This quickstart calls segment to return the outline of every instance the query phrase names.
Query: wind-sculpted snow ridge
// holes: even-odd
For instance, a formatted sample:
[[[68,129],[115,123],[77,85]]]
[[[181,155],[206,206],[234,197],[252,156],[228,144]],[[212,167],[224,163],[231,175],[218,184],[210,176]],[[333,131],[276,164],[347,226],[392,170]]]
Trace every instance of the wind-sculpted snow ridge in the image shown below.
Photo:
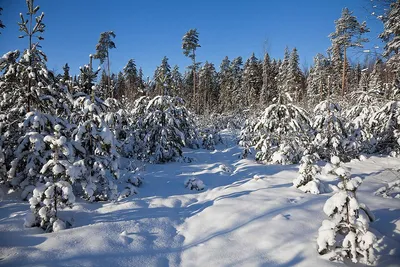
[[[183,155],[195,159],[190,163],[175,163],[147,165],[141,173],[142,183],[137,193],[116,202],[102,202],[90,203],[77,199],[73,209],[59,210],[59,216],[74,226],[58,232],[46,233],[39,228],[24,228],[23,223],[29,204],[16,199],[20,196],[15,193],[5,195],[0,205],[0,266],[287,266],[353,266],[349,260],[343,263],[329,261],[329,255],[319,256],[317,249],[318,230],[326,216],[323,211],[325,203],[335,192],[316,195],[304,193],[293,186],[292,181],[298,177],[298,165],[259,165],[251,155],[246,159],[240,159],[241,148],[235,145],[234,138],[228,130],[221,133],[224,142],[211,151],[204,149],[192,150],[184,148]],[[375,253],[378,258],[376,266],[399,266],[400,258],[400,211],[399,200],[374,195],[374,191],[397,178],[384,170],[398,166],[400,160],[395,158],[382,158],[373,156],[363,161],[354,160],[344,165],[350,172],[352,177],[360,177],[363,181],[356,194],[377,218],[369,224],[369,230],[377,237],[378,243]],[[184,181],[194,177],[206,185],[203,191],[191,191],[184,187]],[[320,175],[321,182],[334,188],[338,184],[337,176],[325,173]],[[231,173],[221,170],[221,165],[230,167]],[[121,165],[129,164],[129,160],[123,158]],[[54,227],[64,227],[56,223]]]

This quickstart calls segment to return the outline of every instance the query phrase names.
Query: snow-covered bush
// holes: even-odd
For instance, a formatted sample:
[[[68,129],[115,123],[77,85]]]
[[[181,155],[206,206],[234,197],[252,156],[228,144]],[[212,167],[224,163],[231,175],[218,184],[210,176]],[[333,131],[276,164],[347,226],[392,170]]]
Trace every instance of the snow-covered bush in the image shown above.
[[[34,185],[40,180],[42,175],[40,171],[45,163],[50,159],[52,151],[49,145],[47,145],[44,139],[48,135],[53,134],[54,127],[59,124],[60,128],[62,124],[64,129],[68,129],[68,122],[55,116],[39,112],[28,112],[25,119],[20,125],[21,129],[25,134],[18,139],[16,148],[14,151],[14,158],[10,164],[10,168],[8,172],[8,180],[13,187],[23,189],[26,187]],[[27,195],[29,198],[29,193]]]
[[[105,121],[113,134],[115,138],[118,142],[117,147],[119,152],[125,156],[130,157],[134,155],[135,138],[131,135],[133,134],[132,123],[128,114],[119,101],[113,98],[109,98],[104,101],[104,103],[107,107],[105,112],[101,114],[104,121]]]
[[[137,100],[133,114],[136,122],[135,129],[140,133],[136,135],[140,140],[144,140],[142,144],[138,143],[140,147],[138,152],[139,158],[148,160],[155,163],[162,163],[177,160],[182,157],[182,149],[184,146],[191,147],[198,147],[197,143],[198,137],[194,122],[190,113],[188,112],[183,104],[183,100],[177,97],[163,96],[157,96],[152,99],[144,98]]]
[[[374,252],[374,247],[377,241],[375,235],[368,230],[369,226],[368,219],[371,215],[365,216],[360,210],[369,211],[364,204],[359,203],[356,197],[356,191],[363,181],[358,177],[351,179],[349,173],[339,168],[335,171],[339,174],[340,181],[338,185],[339,190],[331,197],[327,200],[323,208],[324,212],[330,219],[322,221],[317,240],[319,254],[331,253],[330,260],[341,260],[348,258],[355,262],[359,262],[369,264],[373,264],[376,259]]]
[[[279,100],[277,104],[272,104],[266,108],[262,117],[254,128],[257,142],[255,146],[256,150],[258,150],[256,154],[256,160],[260,161],[277,163],[282,164],[287,164],[296,163],[300,160],[305,147],[309,142],[309,135],[312,134],[310,130],[310,121],[305,110],[290,103],[284,103],[283,100]]]
[[[375,193],[375,195],[377,195],[381,196],[385,198],[396,198],[400,199],[400,179],[397,179],[378,189]]]
[[[320,180],[315,177],[321,172],[320,167],[315,164],[316,160],[318,159],[317,155],[308,153],[308,151],[306,151],[305,155],[303,155],[299,169],[299,176],[293,180],[293,185],[301,190],[306,193],[310,193],[315,194],[323,193],[325,190],[323,185]]]
[[[390,101],[381,108],[371,117],[370,121],[370,125],[376,137],[377,141],[377,150],[386,153],[394,151],[397,155],[400,150],[400,137],[399,133],[400,119],[400,101]]]
[[[137,189],[143,182],[143,178],[142,178],[139,176],[133,176],[134,171],[130,176],[132,177],[127,178],[125,185],[125,187],[120,193],[118,199],[119,200],[123,199],[127,197],[138,193]]]
[[[332,156],[330,160],[330,164],[328,161],[324,167],[324,172],[327,174],[331,174],[339,176],[342,175],[349,175],[349,170],[345,167],[341,167],[342,163],[339,157],[337,156]]]
[[[205,186],[202,180],[201,180],[197,178],[191,177],[193,178],[189,178],[184,182],[184,186],[189,189],[191,190],[195,190],[199,191],[204,190]]]
[[[251,148],[256,140],[256,135],[254,131],[254,128],[256,124],[256,121],[251,119],[246,119],[245,123],[240,132],[239,143],[240,146],[243,147],[243,151],[241,155],[241,158],[247,158],[248,155],[251,154]]]
[[[74,109],[72,115],[72,119],[76,126],[72,133],[73,144],[77,151],[77,162],[85,168],[86,172],[83,179],[79,181],[87,199],[91,201],[100,200],[113,200],[117,198],[117,188],[115,181],[119,176],[119,154],[116,148],[116,141],[114,135],[110,130],[107,124],[102,118],[105,107],[101,100],[95,98],[93,103],[89,96],[79,93],[74,102]]]
[[[233,171],[232,167],[229,166],[225,164],[222,164],[218,166],[219,170],[226,173],[232,173]]]
[[[27,227],[39,226],[48,232],[60,230],[65,227],[65,222],[61,223],[61,222],[57,215],[57,212],[59,208],[71,207],[75,201],[75,197],[72,191],[72,188],[69,182],[65,181],[51,182],[49,181],[45,183],[38,183],[33,191],[33,196],[29,199],[30,207],[32,213],[26,216],[24,225]],[[57,221],[56,225],[53,224]]]
[[[317,150],[318,155],[323,159],[329,159],[333,155],[339,156],[342,158],[348,159],[351,155],[351,151],[349,151],[349,146],[345,126],[340,117],[340,113],[341,109],[339,105],[328,101],[323,101],[317,105],[314,109],[315,117],[314,116],[313,128],[316,132],[316,134],[313,143]]]
[[[347,120],[345,127],[348,133],[349,145],[351,146],[351,150],[355,152],[355,154],[366,153],[374,153],[376,144],[376,139],[373,132],[371,128],[370,120],[375,113],[378,109],[379,100],[381,97],[378,90],[371,90],[369,91],[358,91],[351,94],[351,99],[356,99],[355,103],[350,106],[351,107],[343,112]]]
[[[245,112],[237,112],[235,113],[225,114],[220,114],[216,113],[204,115],[197,118],[198,120],[198,124],[203,128],[209,127],[214,128],[218,131],[225,130],[225,129],[232,130],[238,130],[242,128],[249,114]]]
[[[222,139],[219,133],[216,128],[208,127],[210,128],[204,128],[199,130],[199,134],[201,139],[201,147],[209,150],[214,150],[216,145],[217,145],[222,143]]]

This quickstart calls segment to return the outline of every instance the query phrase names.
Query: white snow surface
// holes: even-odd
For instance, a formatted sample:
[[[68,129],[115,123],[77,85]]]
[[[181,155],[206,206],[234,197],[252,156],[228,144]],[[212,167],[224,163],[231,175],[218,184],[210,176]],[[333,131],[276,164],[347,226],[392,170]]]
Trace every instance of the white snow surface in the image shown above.
[[[335,266],[355,266],[349,261],[344,263],[328,261],[329,255],[320,256],[317,251],[317,236],[323,220],[328,219],[323,210],[325,202],[333,193],[316,195],[306,194],[292,186],[292,180],[298,176],[298,165],[264,165],[256,163],[253,158],[240,159],[242,149],[235,145],[234,137],[228,132],[223,132],[224,145],[218,145],[214,151],[185,149],[184,156],[195,159],[190,163],[172,163],[146,166],[141,175],[145,181],[136,194],[117,202],[89,203],[78,199],[73,208],[59,211],[60,219],[72,223],[72,228],[44,234],[40,228],[24,228],[24,218],[29,211],[29,203],[20,201],[17,193],[6,194],[0,205],[0,266],[286,266],[322,267]],[[380,239],[377,254],[380,258],[376,266],[400,266],[400,200],[384,198],[373,194],[377,189],[396,179],[392,173],[385,170],[399,165],[400,159],[373,156],[363,161],[356,160],[343,165],[350,168],[352,177],[360,176],[363,181],[357,192],[357,197],[371,209],[377,219],[370,224],[370,231]],[[202,191],[189,191],[182,184],[191,176],[202,180],[208,186]],[[329,185],[338,184],[338,179],[333,175],[327,174],[320,177],[321,181]],[[232,166],[232,173],[221,172],[220,165]]]

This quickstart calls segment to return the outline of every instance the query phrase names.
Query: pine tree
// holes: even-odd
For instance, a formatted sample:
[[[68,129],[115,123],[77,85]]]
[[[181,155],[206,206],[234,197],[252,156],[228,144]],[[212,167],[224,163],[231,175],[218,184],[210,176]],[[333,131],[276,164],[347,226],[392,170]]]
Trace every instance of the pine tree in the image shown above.
[[[184,55],[192,59],[193,90],[193,98],[196,99],[196,72],[198,65],[196,62],[196,51],[198,47],[201,47],[199,43],[198,34],[197,29],[191,29],[183,36],[182,41],[182,47]],[[194,109],[197,110],[197,108]]]
[[[95,59],[99,59],[100,60],[100,64],[104,64],[104,62],[107,62],[107,74],[108,80],[106,93],[107,97],[109,96],[113,97],[113,91],[111,88],[111,78],[110,63],[109,50],[115,48],[116,48],[114,41],[111,40],[116,37],[115,33],[112,31],[108,31],[106,32],[102,32],[100,35],[99,41],[97,45],[96,46],[96,53],[94,56]]]
[[[40,16],[36,17],[36,23],[37,24],[33,25],[33,16],[39,11],[40,7],[38,6],[34,7],[34,0],[27,0],[26,3],[27,3],[29,19],[25,19],[21,12],[20,14],[21,22],[18,23],[20,30],[24,34],[19,36],[19,38],[23,38],[28,37],[29,41],[29,47],[24,53],[27,57],[27,71],[32,70],[39,70],[39,66],[34,67],[33,65],[36,65],[36,62],[41,63],[47,60],[46,56],[38,49],[40,47],[38,42],[33,44],[33,38],[36,37],[39,41],[44,39],[41,34],[45,31],[45,24],[43,23],[44,13],[42,12]],[[28,106],[28,111],[30,111],[31,107],[30,101],[35,97],[35,92],[32,92],[32,87],[35,83],[36,74],[31,71],[28,75],[26,84],[27,88],[26,90],[27,94],[26,98]]]
[[[343,56],[342,87],[342,96],[344,96],[346,88],[347,70],[347,57],[346,53],[348,48],[355,47],[363,47],[362,43],[369,41],[367,38],[362,38],[362,34],[370,31],[366,26],[366,23],[364,22],[360,24],[357,19],[347,7],[342,10],[341,18],[335,21],[335,32],[331,33],[329,36],[332,42],[332,47],[329,49],[335,53],[339,53]]]

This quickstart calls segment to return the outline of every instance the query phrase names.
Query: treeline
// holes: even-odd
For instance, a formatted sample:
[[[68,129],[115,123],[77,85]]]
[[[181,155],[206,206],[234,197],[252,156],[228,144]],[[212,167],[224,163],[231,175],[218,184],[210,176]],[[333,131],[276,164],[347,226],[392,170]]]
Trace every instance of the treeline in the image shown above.
[[[195,61],[195,50],[200,47],[197,30],[193,28],[184,35],[182,46],[184,54],[191,58],[194,62],[186,70],[181,71],[178,66],[171,66],[166,55],[162,60],[151,79],[144,79],[142,69],[138,68],[134,59],[130,59],[124,68],[116,74],[110,74],[108,48],[115,48],[115,43],[110,39],[116,37],[113,32],[102,33],[97,48],[97,53],[93,58],[98,58],[105,67],[99,80],[99,88],[110,88],[101,94],[105,98],[113,96],[118,99],[131,103],[140,96],[147,96],[166,95],[183,97],[189,107],[198,114],[221,113],[227,113],[250,109],[264,108],[277,100],[278,92],[288,92],[295,104],[305,107],[312,107],[319,102],[330,97],[344,102],[352,92],[375,90],[383,97],[387,99],[394,99],[398,85],[398,47],[389,48],[390,44],[397,44],[393,39],[397,32],[387,28],[379,37],[388,44],[382,55],[378,55],[371,61],[358,62],[351,64],[347,55],[350,48],[359,53],[371,52],[367,50],[360,50],[368,40],[363,35],[369,31],[365,22],[359,23],[350,10],[344,8],[340,18],[335,21],[336,29],[330,36],[332,44],[327,50],[327,54],[317,54],[310,69],[301,70],[297,48],[290,50],[287,46],[282,59],[273,59],[267,52],[262,59],[257,58],[254,53],[246,61],[241,57],[230,59],[226,56],[219,66],[219,72],[215,65],[207,61],[203,64]],[[70,83],[70,88],[79,81],[79,77],[69,77],[69,66],[65,65],[63,78],[66,84]],[[388,27],[399,27],[386,16],[381,18]],[[98,49],[102,47],[104,51]]]

